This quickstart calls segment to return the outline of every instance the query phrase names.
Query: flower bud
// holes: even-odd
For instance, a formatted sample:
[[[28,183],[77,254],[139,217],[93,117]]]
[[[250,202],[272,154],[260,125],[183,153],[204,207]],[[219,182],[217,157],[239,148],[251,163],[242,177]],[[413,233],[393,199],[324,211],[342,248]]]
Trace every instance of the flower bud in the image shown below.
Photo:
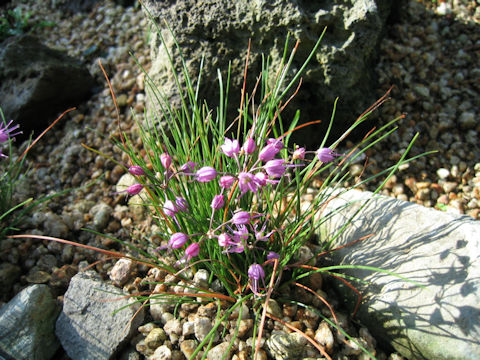
[[[125,190],[130,196],[133,196],[139,193],[140,193],[143,188],[143,185],[137,183],[130,186]]]
[[[189,245],[185,251],[185,254],[187,257],[189,259],[198,255],[200,250],[200,247],[198,243],[193,243]]]
[[[259,154],[259,158],[260,160],[265,162],[273,159],[280,150],[278,150],[275,146],[275,144],[271,144],[267,145],[261,150]]]
[[[305,152],[306,152],[305,148],[301,147],[302,148],[297,148],[294,152],[292,156],[292,160],[303,160],[305,157]]]
[[[144,171],[142,167],[137,165],[132,165],[134,166],[130,166],[128,170],[130,174],[139,176],[144,175]]]
[[[170,200],[166,200],[163,207],[164,213],[168,216],[173,217],[178,211],[178,210],[175,204]]]
[[[269,161],[265,164],[264,168],[268,175],[275,178],[281,177],[285,173],[286,167],[284,163],[286,161],[283,159],[274,159]]]
[[[215,169],[211,167],[207,166],[205,166],[198,170],[196,174],[198,183],[199,182],[208,182],[214,179],[217,175],[217,173]]]
[[[175,202],[176,206],[179,211],[186,212],[188,211],[188,204],[186,200],[184,198],[180,197],[176,197]]]
[[[211,203],[211,207],[215,210],[217,210],[223,207],[225,203],[224,200],[224,195],[215,195]]]
[[[160,156],[160,160],[162,165],[165,169],[169,169],[170,166],[172,162],[172,160],[171,156],[167,153],[162,153]]]
[[[341,155],[328,148],[321,148],[317,150],[316,154],[318,158],[321,162],[326,163],[333,161],[335,157],[340,156]]]
[[[232,218],[232,222],[237,225],[239,225],[246,224],[250,222],[250,215],[248,212],[244,211],[240,211],[236,213],[235,213]]]
[[[186,234],[178,232],[178,233],[173,233],[169,240],[168,245],[170,248],[177,249],[183,246],[188,240],[188,238]]]
[[[231,140],[227,138],[225,138],[225,142],[221,147],[222,151],[225,155],[229,157],[233,157],[239,153],[240,149],[238,140],[234,139],[235,140]]]
[[[252,138],[248,137],[242,147],[243,151],[247,154],[250,154],[254,152],[256,148],[256,146],[255,142]]]
[[[219,180],[219,183],[222,188],[227,189],[225,188],[229,188],[232,186],[236,179],[235,177],[228,175],[224,175],[226,176],[222,176]]]

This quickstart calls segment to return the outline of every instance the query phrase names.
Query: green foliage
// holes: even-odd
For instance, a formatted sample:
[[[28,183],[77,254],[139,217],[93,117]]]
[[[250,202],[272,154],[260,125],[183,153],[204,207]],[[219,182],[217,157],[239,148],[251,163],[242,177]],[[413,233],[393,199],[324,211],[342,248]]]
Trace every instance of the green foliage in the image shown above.
[[[32,13],[28,12],[24,13],[18,6],[12,10],[8,10],[7,13],[0,17],[0,41],[2,41],[9,37],[33,32],[36,28],[41,27],[50,27],[55,26],[55,23],[48,21],[43,21],[33,22],[30,19]]]

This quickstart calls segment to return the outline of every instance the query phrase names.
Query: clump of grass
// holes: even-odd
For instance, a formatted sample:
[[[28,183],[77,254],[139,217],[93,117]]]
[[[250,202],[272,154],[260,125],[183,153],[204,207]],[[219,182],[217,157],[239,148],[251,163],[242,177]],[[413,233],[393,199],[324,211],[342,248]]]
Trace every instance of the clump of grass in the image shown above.
[[[33,32],[36,28],[43,27],[50,27],[55,26],[55,23],[50,21],[40,21],[34,22],[30,20],[32,14],[29,12],[23,12],[19,6],[13,9],[6,11],[7,12],[0,17],[0,42],[12,36],[20,35]]]
[[[53,197],[63,194],[64,192],[41,197],[37,199],[31,198],[19,202],[15,200],[15,190],[22,178],[27,175],[29,170],[25,162],[27,153],[39,140],[48,131],[68,112],[74,110],[73,108],[66,111],[62,114],[43,131],[34,141],[29,144],[24,152],[19,156],[14,158],[12,144],[15,140],[15,136],[22,133],[19,129],[19,125],[13,124],[13,120],[7,123],[1,108],[0,111],[0,118],[1,122],[0,129],[0,226],[0,240],[2,240],[11,233],[18,230],[17,226],[20,224],[27,214],[31,212],[35,207],[49,200]],[[4,154],[3,151],[8,154]]]
[[[143,145],[141,154],[125,134],[116,143],[132,162],[126,167],[136,182],[122,191],[129,196],[142,195],[142,205],[149,209],[159,230],[156,236],[162,239],[160,246],[154,245],[147,255],[152,263],[181,279],[185,291],[156,293],[149,301],[183,303],[200,298],[229,303],[225,310],[219,311],[214,328],[198,347],[192,358],[205,346],[211,347],[216,330],[240,304],[248,302],[256,316],[255,332],[258,338],[252,349],[252,356],[258,351],[266,317],[282,322],[260,306],[279,294],[285,286],[302,286],[299,280],[317,272],[336,274],[339,267],[324,269],[312,266],[321,251],[328,250],[333,239],[322,239],[321,249],[307,258],[298,259],[298,251],[310,241],[317,228],[333,214],[321,214],[324,207],[332,198],[350,190],[341,188],[342,184],[353,179],[348,169],[355,160],[376,143],[386,139],[396,128],[397,118],[378,129],[371,129],[350,153],[339,153],[337,148],[350,132],[366,121],[370,113],[385,101],[385,96],[359,117],[341,137],[330,140],[330,131],[334,123],[335,103],[329,125],[317,149],[309,150],[290,142],[291,133],[304,126],[314,126],[315,122],[299,125],[299,111],[287,127],[282,121],[282,111],[299,89],[301,74],[321,43],[322,34],[305,63],[293,77],[288,77],[298,43],[289,51],[290,44],[287,38],[282,64],[279,69],[271,69],[267,58],[257,82],[249,94],[244,81],[238,115],[232,122],[227,117],[230,72],[224,80],[219,70],[220,101],[214,111],[201,100],[198,90],[201,77],[194,83],[182,58],[183,67],[179,74],[175,71],[171,54],[164,45],[180,95],[181,109],[173,108],[161,90],[145,71],[148,94],[159,110],[147,115],[145,124],[137,123]],[[207,288],[195,286],[184,274],[202,269],[207,269],[210,276]],[[411,160],[405,158],[414,140],[397,163],[374,176],[384,178],[382,186],[399,166]],[[322,179],[313,202],[305,205],[303,198],[315,179]],[[222,290],[212,291],[214,282],[221,284]],[[359,187],[373,177],[356,183],[351,188]],[[158,35],[165,46],[161,30],[157,27]],[[147,302],[150,298],[140,296],[139,301]],[[180,46],[175,42],[178,54],[182,57]],[[175,262],[167,261],[173,255]]]

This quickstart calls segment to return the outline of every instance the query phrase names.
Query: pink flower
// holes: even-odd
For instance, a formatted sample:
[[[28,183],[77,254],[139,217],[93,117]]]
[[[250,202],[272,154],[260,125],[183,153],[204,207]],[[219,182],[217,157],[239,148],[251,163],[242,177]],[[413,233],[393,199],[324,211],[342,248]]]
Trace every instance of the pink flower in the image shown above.
[[[191,161],[188,161],[180,167],[180,171],[185,172],[193,172],[194,170],[194,168],[197,164]]]
[[[233,244],[229,246],[227,250],[223,251],[226,253],[241,253],[244,251],[244,247],[242,243],[233,243]]]
[[[140,193],[143,188],[143,185],[136,183],[138,184],[134,184],[128,187],[125,191],[126,192],[131,196],[133,196],[139,193]]]
[[[193,257],[198,256],[200,249],[200,247],[198,243],[193,243],[189,245],[185,251],[185,253],[187,257],[187,261],[188,261]]]
[[[246,154],[250,154],[254,152],[256,148],[256,146],[255,142],[252,138],[248,137],[242,147],[242,149]]]
[[[248,275],[251,283],[250,285],[252,292],[256,295],[260,294],[259,293],[259,284],[260,280],[262,281],[264,286],[266,285],[264,283],[265,273],[261,265],[257,264],[253,264],[249,267],[248,271]]]
[[[275,145],[276,144],[270,144],[268,145],[267,145],[261,150],[259,154],[259,158],[260,160],[265,162],[273,159],[279,151]]]
[[[169,248],[177,249],[183,246],[188,240],[188,238],[186,234],[179,232],[172,234],[169,240],[168,245]]]
[[[306,152],[305,148],[301,147],[302,148],[297,148],[294,152],[292,156],[292,160],[303,160],[305,157],[305,152]]]
[[[128,170],[130,174],[139,176],[144,175],[144,171],[143,168],[137,165],[132,165],[134,166],[130,166]]]
[[[233,157],[239,153],[240,149],[239,143],[237,139],[231,140],[225,137],[225,142],[221,147],[222,150],[225,155],[229,157]]]
[[[18,131],[14,133],[11,133],[15,130],[19,128],[19,124],[10,127],[11,123],[12,125],[13,120],[7,124],[3,126],[0,126],[0,143],[4,143],[5,142],[10,138],[22,133],[21,131]]]
[[[170,166],[172,162],[172,160],[171,156],[167,153],[162,153],[160,156],[160,160],[162,165],[165,169],[169,169]]]
[[[207,166],[206,166],[199,169],[196,174],[198,183],[199,182],[208,182],[214,179],[217,175],[217,173],[215,169],[211,167]]]
[[[166,200],[164,204],[163,209],[166,215],[171,217],[175,216],[178,211],[178,210],[175,204],[170,200]]]
[[[329,148],[321,148],[317,150],[316,154],[318,158],[321,162],[326,163],[333,161],[335,157],[341,156],[342,155],[335,152]]]
[[[248,237],[249,233],[247,227],[244,225],[237,225],[237,230],[234,230],[233,232],[234,236],[233,237],[235,242],[240,243],[242,243],[242,240],[245,241],[249,238]]]
[[[236,213],[235,213],[232,218],[232,222],[236,225],[241,225],[248,224],[250,221],[250,215],[248,212],[244,211],[240,211]]]
[[[180,197],[176,197],[175,202],[176,206],[179,211],[186,212],[188,211],[188,204],[186,200],[184,198]]]
[[[229,175],[225,175],[220,178],[219,181],[220,186],[225,189],[229,188],[232,186],[236,179],[235,177]]]
[[[262,187],[266,185],[267,184],[268,176],[263,172],[259,172],[255,174],[255,181],[258,185]]]
[[[232,241],[230,236],[228,234],[224,233],[223,233],[218,236],[218,245],[221,247],[226,247],[230,245],[234,244],[236,243]]]
[[[223,207],[225,203],[224,200],[224,195],[215,195],[211,203],[211,205],[212,209],[217,210]]]
[[[272,145],[279,151],[283,148],[283,144],[281,140],[282,139],[269,138],[267,141],[267,145]]]
[[[258,184],[255,181],[255,176],[252,174],[248,172],[241,172],[238,176],[239,183],[238,183],[240,190],[242,194],[247,192],[249,190],[253,192],[256,192],[258,188]]]
[[[283,159],[274,159],[269,161],[265,164],[264,168],[268,175],[275,178],[281,177],[285,173],[286,167],[284,163],[286,161]]]
[[[278,259],[280,258],[280,255],[277,253],[273,251],[269,251],[267,255],[267,260]]]

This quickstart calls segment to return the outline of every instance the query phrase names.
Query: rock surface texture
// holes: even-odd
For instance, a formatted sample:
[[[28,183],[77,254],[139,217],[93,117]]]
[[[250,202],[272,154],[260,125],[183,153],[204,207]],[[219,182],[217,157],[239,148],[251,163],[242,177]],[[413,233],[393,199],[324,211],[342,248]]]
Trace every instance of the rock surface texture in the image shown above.
[[[59,111],[65,110],[69,107],[77,105],[88,96],[94,85],[94,81],[86,67],[73,58],[61,51],[50,48],[44,45],[35,37],[28,35],[22,35],[17,37],[13,37],[3,42],[0,47],[0,105],[4,112],[7,119],[11,119],[20,123],[24,134],[29,134],[29,131],[39,127],[39,119],[48,119]]]
[[[341,98],[337,111],[337,132],[343,124],[350,124],[375,100],[373,74],[378,43],[391,5],[388,1],[374,0],[352,1],[323,1],[319,2],[278,0],[270,1],[182,1],[160,1],[148,0],[143,3],[159,26],[164,29],[162,33],[177,70],[181,69],[181,59],[174,47],[174,40],[165,25],[165,21],[171,27],[187,62],[188,71],[191,76],[199,74],[201,58],[205,55],[200,92],[212,109],[218,106],[217,68],[222,72],[223,79],[227,78],[226,71],[231,61],[232,85],[234,91],[240,90],[243,79],[246,54],[251,38],[248,84],[255,84],[256,77],[260,74],[262,54],[271,58],[271,69],[276,72],[280,67],[287,35],[291,35],[290,50],[296,40],[300,41],[292,68],[298,71],[326,26],[327,31],[318,51],[303,75],[302,90],[291,105],[290,109],[301,108],[303,121],[322,119],[324,124],[328,124],[335,98]],[[152,33],[151,49],[152,63],[150,74],[168,98],[179,100],[166,52],[156,34]],[[302,140],[307,143],[319,143],[318,135],[305,130]],[[234,112],[238,107],[238,102],[231,103]]]
[[[371,200],[334,245],[343,245],[370,234],[374,236],[334,252],[335,262],[344,265],[360,265],[380,268],[419,283],[425,287],[420,287],[389,274],[360,269],[348,269],[347,274],[369,282],[369,287],[360,288],[365,298],[360,308],[359,316],[377,338],[390,341],[396,350],[409,359],[480,359],[480,325],[478,321],[480,314],[480,224],[468,217],[445,213],[407,202],[379,196]],[[339,229],[346,221],[373,194],[351,191],[329,203],[326,212],[340,207],[347,201],[355,201],[352,206],[331,218],[323,229],[322,236]],[[356,302],[356,294],[342,287],[342,292],[349,294],[352,302]]]
[[[143,310],[136,315],[136,308],[128,306],[129,301],[119,289],[111,285],[104,283],[94,272],[82,272],[72,278],[69,288],[65,294],[63,310],[57,321],[56,328],[56,333],[68,356],[74,360],[87,359],[109,359],[113,357],[143,321]],[[113,313],[125,306],[125,308],[117,313]]]
[[[0,309],[0,359],[31,360],[50,360],[60,346],[54,332],[55,323],[59,310],[58,306],[49,289],[46,285],[31,285],[19,293],[8,303]]]

